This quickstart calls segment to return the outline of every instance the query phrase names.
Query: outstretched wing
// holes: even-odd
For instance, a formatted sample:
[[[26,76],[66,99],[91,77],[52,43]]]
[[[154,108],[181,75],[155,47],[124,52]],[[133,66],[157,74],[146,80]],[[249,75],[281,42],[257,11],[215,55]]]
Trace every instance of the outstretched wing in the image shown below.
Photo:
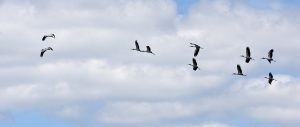
[[[195,46],[197,44],[191,43],[190,44]]]
[[[272,59],[274,50],[272,48],[268,53],[268,57],[271,59]]]
[[[200,48],[198,47],[197,46],[194,52],[194,57],[196,57],[198,55]]]
[[[249,57],[251,56],[250,48],[248,47],[246,47],[246,56]]]
[[[47,36],[43,36],[42,41],[46,41],[44,40],[48,37]]]
[[[273,76],[271,72],[269,74],[269,79],[273,79]]]
[[[135,45],[137,50],[140,50],[139,45],[136,39],[135,41]]]
[[[150,46],[146,46],[148,52],[151,52],[151,50]]]
[[[237,66],[237,70],[239,74],[242,74],[242,70],[239,64]]]
[[[48,47],[47,50],[52,50],[52,51],[54,50],[50,47]]]
[[[193,58],[193,65],[197,66],[197,62],[195,58]]]

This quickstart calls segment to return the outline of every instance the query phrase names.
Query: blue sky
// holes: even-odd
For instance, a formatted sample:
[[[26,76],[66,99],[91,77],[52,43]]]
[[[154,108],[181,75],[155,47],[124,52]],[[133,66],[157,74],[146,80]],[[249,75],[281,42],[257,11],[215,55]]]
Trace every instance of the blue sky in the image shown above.
[[[300,115],[300,93],[299,67],[300,61],[293,59],[300,57],[298,52],[300,27],[298,11],[300,4],[299,0],[250,0],[246,1],[222,0],[169,0],[161,1],[139,0],[118,1],[102,0],[75,0],[71,3],[65,0],[42,1],[22,0],[0,1],[0,38],[0,57],[0,80],[0,127],[96,127],[100,126],[111,127],[251,127],[298,127],[300,123],[298,119]],[[187,64],[191,63],[194,49],[189,47],[190,42],[196,43],[204,47],[196,58],[202,70],[194,72]],[[151,47],[156,56],[130,51],[137,39],[143,50],[147,44]],[[247,64],[240,55],[245,54],[245,46],[251,47],[252,56],[256,59]],[[278,62],[270,64],[260,58],[266,56],[270,48],[275,49],[274,57]],[[236,64],[240,64],[248,77],[238,77],[230,75],[236,71]],[[267,81],[262,77],[267,76],[270,71],[278,81],[266,87]],[[40,50],[49,46],[53,47],[55,51],[47,51],[44,58],[39,57]],[[56,33],[56,39],[48,38],[45,42],[40,41],[42,36],[51,33]]]
[[[183,15],[187,14],[191,6],[192,6],[198,2],[200,0],[175,0],[176,2],[177,7],[177,11],[178,13]]]

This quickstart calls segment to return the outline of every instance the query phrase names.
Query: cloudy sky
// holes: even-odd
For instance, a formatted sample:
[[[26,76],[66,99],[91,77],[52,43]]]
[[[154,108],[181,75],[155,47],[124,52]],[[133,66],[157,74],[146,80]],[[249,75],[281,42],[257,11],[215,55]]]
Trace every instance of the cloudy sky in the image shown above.
[[[300,62],[299,58],[300,36],[300,1],[294,0],[122,0],[0,0],[0,127],[149,127],[300,127]],[[204,47],[196,58],[201,70],[194,72],[188,64],[192,62],[194,48],[189,47],[190,42],[196,43]],[[135,39],[139,41],[140,47],[144,49],[148,44],[156,55],[132,51]],[[240,55],[244,54],[247,46],[251,47],[252,55],[255,60],[247,64]],[[274,59],[278,62],[270,64],[260,58],[265,57],[270,49],[274,49]],[[231,76],[236,70],[236,64],[240,64],[247,77]],[[270,71],[278,81],[269,86],[264,78]],[[39,58],[40,50],[50,45],[55,51],[48,51],[43,58]],[[41,41],[42,36],[51,33],[56,33],[56,39],[48,38],[45,42]]]

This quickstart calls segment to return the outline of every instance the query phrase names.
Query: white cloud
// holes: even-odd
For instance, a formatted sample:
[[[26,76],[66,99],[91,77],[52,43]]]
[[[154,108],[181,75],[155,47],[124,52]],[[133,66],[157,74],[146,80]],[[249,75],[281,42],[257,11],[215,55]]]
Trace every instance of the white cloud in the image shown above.
[[[193,109],[188,108],[187,106],[181,103],[171,102],[139,102],[118,102],[114,103],[111,103],[107,105],[100,111],[99,112],[99,121],[102,122],[116,124],[130,124],[151,123],[156,123],[165,119],[169,119],[188,116],[192,114],[194,114]]]

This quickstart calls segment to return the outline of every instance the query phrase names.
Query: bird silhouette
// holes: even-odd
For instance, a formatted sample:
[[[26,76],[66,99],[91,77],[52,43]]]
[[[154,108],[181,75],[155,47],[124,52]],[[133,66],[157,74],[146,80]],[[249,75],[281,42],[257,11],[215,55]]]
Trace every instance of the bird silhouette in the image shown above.
[[[273,56],[273,54],[274,50],[272,48],[268,53],[268,57],[266,57],[268,58],[264,57],[261,59],[266,59],[271,65],[272,60],[273,62],[277,62],[272,58]]]
[[[200,70],[197,64],[197,62],[195,58],[192,59],[193,63],[194,64],[187,64],[191,66],[192,66],[194,71],[196,71],[198,68]]]
[[[143,52],[150,53],[154,55],[155,55],[151,50],[150,46],[146,46],[146,51],[141,51]]]
[[[54,51],[53,50],[51,47],[47,47],[49,48],[45,48],[41,50],[40,57],[43,57],[44,53],[48,50]]]
[[[268,83],[271,85],[273,80],[276,81],[278,80],[274,79],[272,73],[270,71],[269,76],[270,77],[263,77],[267,79],[268,79]]]
[[[238,73],[233,73],[233,75],[234,75],[247,76],[243,74],[241,67],[238,63],[237,65],[237,69]]]
[[[46,38],[50,37],[55,38],[55,35],[54,34],[50,34],[48,35],[44,35],[42,39],[43,42],[44,40],[45,42]]]
[[[195,47],[194,56],[195,58],[197,56],[200,50],[200,49],[204,49],[202,47],[196,44],[192,43],[189,43],[192,45],[189,47]]]
[[[250,48],[248,47],[246,47],[246,56],[242,55],[240,56],[246,58],[245,61],[247,63],[251,62],[250,61],[250,60],[254,60],[251,56]]]
[[[135,40],[135,49],[131,49],[134,50],[141,52],[140,47],[139,49],[139,45],[137,40]]]

